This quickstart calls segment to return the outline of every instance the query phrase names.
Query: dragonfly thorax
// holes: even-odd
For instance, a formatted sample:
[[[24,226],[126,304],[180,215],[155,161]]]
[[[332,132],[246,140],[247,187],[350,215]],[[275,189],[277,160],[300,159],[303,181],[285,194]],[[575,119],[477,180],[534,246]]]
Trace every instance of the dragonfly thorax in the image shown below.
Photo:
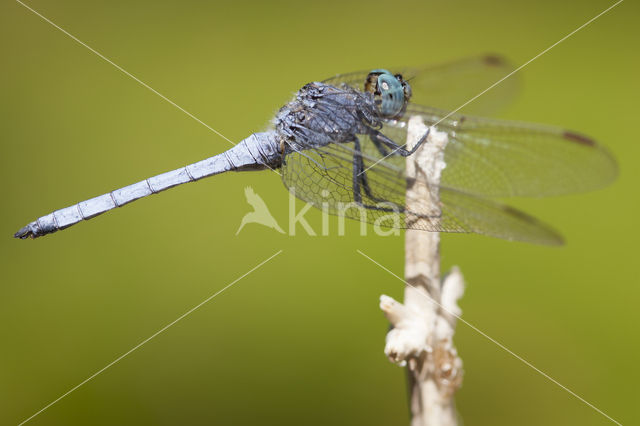
[[[281,108],[275,119],[276,130],[286,146],[286,152],[298,151],[327,145],[331,143],[353,142],[357,134],[366,134],[369,127],[379,127],[381,123],[378,110],[371,94],[357,91],[350,88],[339,88],[322,83],[315,82],[306,85],[300,89],[293,100]]]

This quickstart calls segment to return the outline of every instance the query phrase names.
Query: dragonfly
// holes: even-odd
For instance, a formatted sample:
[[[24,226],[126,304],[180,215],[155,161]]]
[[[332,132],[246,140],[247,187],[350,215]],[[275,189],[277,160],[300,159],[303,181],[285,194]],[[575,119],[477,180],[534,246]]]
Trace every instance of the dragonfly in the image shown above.
[[[451,62],[414,68],[378,69],[343,74],[304,85],[276,115],[271,130],[252,134],[230,149],[212,157],[144,180],[42,216],[19,230],[14,236],[21,239],[40,237],[68,227],[134,201],[179,185],[230,171],[279,170],[285,186],[299,198],[329,212],[384,226],[439,232],[464,232],[545,245],[560,245],[564,240],[552,227],[523,212],[504,204],[502,199],[513,197],[545,197],[593,190],[611,183],[617,175],[616,161],[607,149],[586,135],[558,127],[486,118],[476,114],[491,114],[511,101],[517,91],[516,79],[507,79],[472,102],[467,101],[513,71],[507,61],[496,55],[482,55]],[[446,133],[448,142],[444,150],[445,165],[438,182],[424,182],[427,186],[437,188],[437,211],[411,211],[407,206],[420,204],[408,198],[407,187],[413,178],[406,176],[406,161],[421,145],[428,144],[431,130]],[[428,128],[412,149],[406,145],[408,121],[418,115]],[[345,204],[360,208],[345,210]]]

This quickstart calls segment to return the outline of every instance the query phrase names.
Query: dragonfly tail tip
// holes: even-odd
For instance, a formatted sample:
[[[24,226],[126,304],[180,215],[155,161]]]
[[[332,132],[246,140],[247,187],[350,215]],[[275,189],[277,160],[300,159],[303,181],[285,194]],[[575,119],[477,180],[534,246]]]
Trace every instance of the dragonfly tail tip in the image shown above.
[[[27,225],[19,230],[14,234],[14,238],[23,239],[31,238],[31,239],[35,238],[35,236],[32,229],[30,225]]]

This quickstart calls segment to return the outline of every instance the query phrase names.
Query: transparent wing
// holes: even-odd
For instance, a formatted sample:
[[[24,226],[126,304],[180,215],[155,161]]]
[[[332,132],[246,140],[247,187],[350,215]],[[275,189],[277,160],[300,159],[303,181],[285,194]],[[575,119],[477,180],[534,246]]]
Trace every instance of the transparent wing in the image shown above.
[[[400,144],[406,140],[406,123],[409,117],[419,114],[428,126],[435,125],[438,130],[448,132],[449,142],[445,150],[446,167],[441,178],[441,185],[465,192],[488,197],[541,197],[588,191],[602,187],[612,182],[617,174],[617,165],[611,154],[604,148],[586,136],[557,127],[476,117],[454,114],[450,116],[443,110],[411,104],[407,109],[405,116],[400,120],[386,123],[382,132]],[[404,159],[398,156],[391,156],[386,161],[400,167]],[[376,155],[373,149],[369,148],[369,155]]]
[[[438,207],[434,212],[432,204],[406,198],[407,182],[403,168],[386,161],[380,161],[380,155],[373,156],[363,153],[364,167],[369,169],[365,173],[369,189],[369,193],[362,188],[362,203],[371,208],[362,208],[355,202],[354,189],[353,147],[345,144],[331,144],[324,147],[292,153],[286,156],[283,168],[283,182],[295,196],[332,214],[340,215],[385,227],[418,229],[429,231],[454,232],[474,232],[504,239],[551,245],[562,244],[562,238],[550,227],[519,211],[492,201],[445,187],[436,188],[427,182],[421,182],[432,191],[437,191],[439,199]],[[370,142],[363,141],[363,151],[372,152]],[[418,210],[406,211],[405,205],[424,206]],[[416,185],[415,179],[411,184]]]
[[[446,63],[413,68],[391,68],[392,73],[400,73],[411,85],[413,94],[412,101],[418,104],[430,105],[448,111],[453,111],[513,71],[513,67],[504,59],[495,55],[483,55]],[[506,106],[514,100],[519,90],[519,82],[516,74],[503,81],[459,111],[469,114],[489,115]],[[323,82],[337,86],[343,83],[362,91],[369,70],[338,75]]]

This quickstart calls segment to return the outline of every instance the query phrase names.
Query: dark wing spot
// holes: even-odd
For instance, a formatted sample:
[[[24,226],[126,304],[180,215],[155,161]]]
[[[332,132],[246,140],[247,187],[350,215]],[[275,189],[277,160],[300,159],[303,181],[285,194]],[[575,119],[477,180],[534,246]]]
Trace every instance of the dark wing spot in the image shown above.
[[[563,138],[572,142],[573,142],[586,146],[588,146],[592,147],[596,145],[595,141],[583,135],[569,131],[565,131],[563,134]]]
[[[485,63],[486,64],[490,66],[500,66],[505,65],[505,62],[503,58],[497,55],[496,55],[490,54],[492,55],[486,55],[483,59]]]
[[[535,218],[521,211],[509,206],[504,205],[500,207],[502,207],[502,211],[513,216],[524,222],[537,227],[539,231],[545,230],[547,234],[543,244],[559,246],[565,244],[564,240],[561,235],[554,230],[543,223],[539,221]]]
[[[532,217],[525,213],[512,207],[506,205],[502,205],[502,210],[506,213],[514,216],[529,223],[536,222],[536,220]]]

